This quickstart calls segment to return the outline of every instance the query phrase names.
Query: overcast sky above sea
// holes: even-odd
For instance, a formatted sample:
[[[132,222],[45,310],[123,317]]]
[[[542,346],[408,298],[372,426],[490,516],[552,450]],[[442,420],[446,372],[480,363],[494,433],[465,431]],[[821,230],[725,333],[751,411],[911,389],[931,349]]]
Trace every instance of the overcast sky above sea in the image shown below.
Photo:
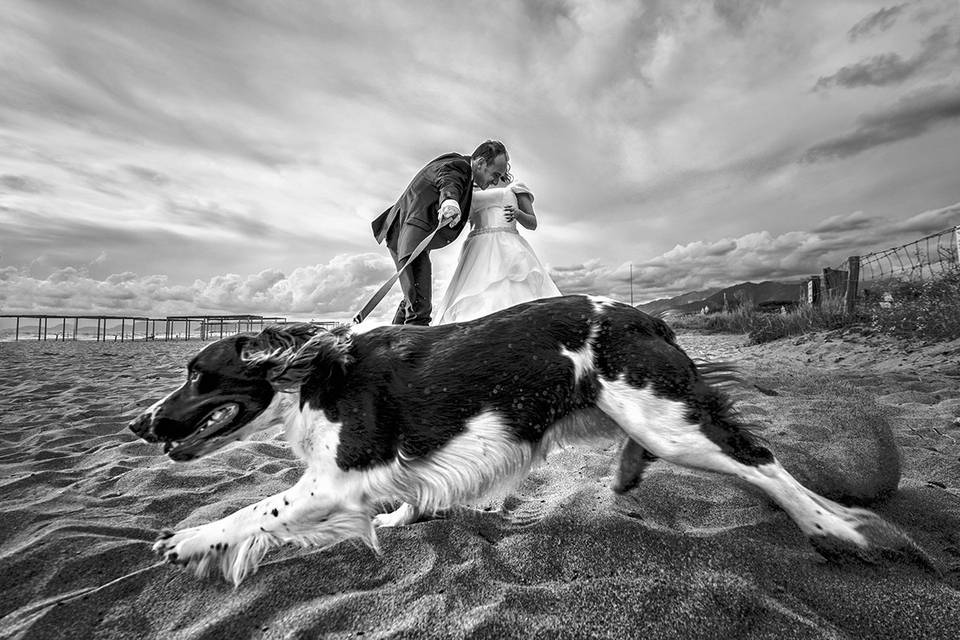
[[[841,262],[845,256],[890,247],[960,223],[960,1],[938,0],[898,3],[858,1],[448,1],[245,2],[5,0],[0,19],[0,312],[125,313],[148,315],[227,312],[277,314],[299,319],[348,319],[394,268],[386,250],[372,239],[369,221],[394,201],[420,166],[445,151],[468,153],[485,138],[501,139],[509,149],[515,174],[535,192],[540,228],[526,235],[565,293],[587,292],[629,300],[631,264],[635,302],[748,280],[795,279]],[[437,299],[455,267],[460,242],[433,254]],[[377,311],[382,320],[394,311],[399,289]]]

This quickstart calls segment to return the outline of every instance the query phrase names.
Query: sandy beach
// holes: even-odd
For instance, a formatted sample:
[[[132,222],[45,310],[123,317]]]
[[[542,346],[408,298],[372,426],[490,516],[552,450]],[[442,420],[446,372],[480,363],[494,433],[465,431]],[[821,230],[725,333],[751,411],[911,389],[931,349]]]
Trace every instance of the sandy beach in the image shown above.
[[[829,495],[855,496],[908,533],[942,569],[940,574],[916,563],[895,560],[881,565],[831,564],[817,554],[786,515],[765,498],[736,480],[654,463],[637,489],[621,497],[611,492],[618,444],[582,445],[556,452],[495,510],[458,508],[445,517],[379,533],[383,556],[350,541],[323,552],[283,549],[268,556],[260,571],[236,589],[217,578],[202,579],[157,561],[149,549],[158,530],[201,524],[290,486],[302,471],[278,431],[267,433],[190,465],[176,465],[125,428],[130,417],[180,384],[186,360],[202,346],[200,342],[142,343],[0,342],[0,639],[215,638],[953,638],[960,633],[960,341],[924,346],[873,335],[833,332],[748,347],[743,336],[682,334],[679,340],[693,358],[737,361],[745,383],[732,391],[743,417],[757,424],[787,468],[810,487]]]

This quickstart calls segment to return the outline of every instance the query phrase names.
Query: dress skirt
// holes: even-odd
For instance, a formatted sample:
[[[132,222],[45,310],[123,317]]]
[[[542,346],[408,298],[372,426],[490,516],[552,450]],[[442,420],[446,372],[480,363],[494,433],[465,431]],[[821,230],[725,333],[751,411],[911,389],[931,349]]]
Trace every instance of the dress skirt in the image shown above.
[[[513,227],[487,227],[472,231],[463,245],[457,267],[441,303],[433,312],[434,324],[446,324],[475,319],[523,302],[562,295],[528,243]]]

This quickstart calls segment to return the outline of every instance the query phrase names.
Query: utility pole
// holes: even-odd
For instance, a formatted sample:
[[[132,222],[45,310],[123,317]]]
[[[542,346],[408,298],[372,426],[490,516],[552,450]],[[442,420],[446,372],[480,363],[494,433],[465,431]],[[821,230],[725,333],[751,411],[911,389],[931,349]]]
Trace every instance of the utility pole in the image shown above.
[[[630,303],[632,307],[634,303],[633,290],[633,274],[632,261],[630,264]]]

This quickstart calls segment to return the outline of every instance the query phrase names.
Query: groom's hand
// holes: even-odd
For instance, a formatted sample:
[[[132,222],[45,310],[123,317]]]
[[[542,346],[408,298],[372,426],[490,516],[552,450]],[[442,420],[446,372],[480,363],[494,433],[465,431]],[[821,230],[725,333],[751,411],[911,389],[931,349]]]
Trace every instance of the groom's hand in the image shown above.
[[[454,199],[447,199],[441,203],[439,211],[440,224],[447,224],[451,227],[456,226],[460,219],[461,215],[459,204]]]

